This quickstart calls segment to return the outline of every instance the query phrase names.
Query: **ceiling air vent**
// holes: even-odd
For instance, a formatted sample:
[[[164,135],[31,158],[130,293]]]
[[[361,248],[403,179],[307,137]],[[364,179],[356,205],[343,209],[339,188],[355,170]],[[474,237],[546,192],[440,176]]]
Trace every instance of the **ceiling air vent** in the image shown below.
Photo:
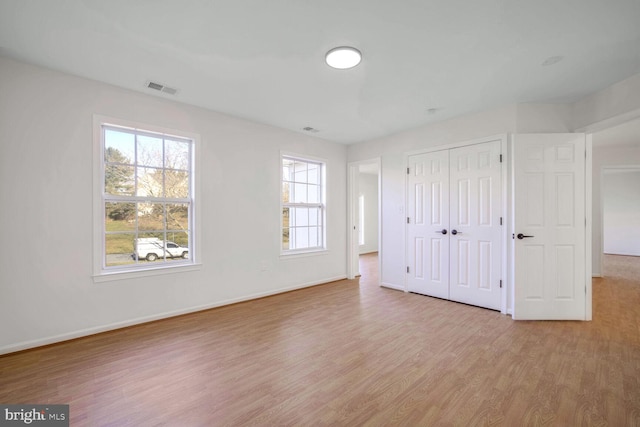
[[[304,131],[314,133],[318,133],[319,131],[320,130],[308,126],[303,128]]]
[[[175,95],[177,93],[177,89],[172,88],[155,82],[149,81],[146,86],[148,88],[160,91],[171,95]]]

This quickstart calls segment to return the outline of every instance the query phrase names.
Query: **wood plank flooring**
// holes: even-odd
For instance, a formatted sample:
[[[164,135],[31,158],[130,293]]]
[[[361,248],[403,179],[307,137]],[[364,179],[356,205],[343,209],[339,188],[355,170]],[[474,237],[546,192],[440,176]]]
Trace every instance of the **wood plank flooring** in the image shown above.
[[[640,426],[640,278],[594,279],[594,320],[590,322],[515,322],[497,312],[377,287],[376,254],[363,256],[360,280],[345,280],[285,294],[160,321],[0,357],[0,403],[69,403],[72,426],[360,426]]]

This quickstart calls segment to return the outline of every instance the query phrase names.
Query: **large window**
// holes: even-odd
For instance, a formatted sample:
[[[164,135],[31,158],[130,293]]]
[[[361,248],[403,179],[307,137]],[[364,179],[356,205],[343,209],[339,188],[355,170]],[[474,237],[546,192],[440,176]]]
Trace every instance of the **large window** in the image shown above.
[[[102,123],[100,127],[101,155],[101,259],[101,271],[106,272],[126,271],[193,264],[193,233],[194,215],[193,174],[194,140],[189,138]]]
[[[282,192],[281,196],[282,212],[282,237],[281,248],[283,253],[307,252],[325,249],[325,197],[324,174],[325,166],[323,162],[283,155],[281,160],[282,174]]]

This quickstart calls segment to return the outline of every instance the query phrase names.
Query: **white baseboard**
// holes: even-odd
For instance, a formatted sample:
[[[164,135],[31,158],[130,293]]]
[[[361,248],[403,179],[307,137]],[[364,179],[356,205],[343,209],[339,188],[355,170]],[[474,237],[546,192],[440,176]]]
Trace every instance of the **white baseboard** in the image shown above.
[[[208,304],[146,316],[96,327],[88,328],[72,332],[34,340],[26,341],[6,346],[0,347],[0,355],[16,352],[38,347],[83,337],[145,323],[196,312],[256,299],[279,294],[304,288],[329,283],[335,281],[346,279],[346,275],[341,275],[317,281],[308,282],[298,285],[287,287],[265,292],[257,293],[242,297],[225,300],[216,303]]]

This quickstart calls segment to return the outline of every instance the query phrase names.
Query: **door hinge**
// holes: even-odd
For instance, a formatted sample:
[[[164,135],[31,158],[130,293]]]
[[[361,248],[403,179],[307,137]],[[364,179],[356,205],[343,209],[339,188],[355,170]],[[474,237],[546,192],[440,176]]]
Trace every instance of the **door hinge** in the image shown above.
[[[501,154],[500,153],[499,158],[500,163],[504,162],[503,161],[503,155]]]
[[[407,224],[410,224],[410,219],[411,218],[407,217]]]
[[[410,173],[410,169],[408,166],[406,170],[407,170],[407,175],[411,174]]]
[[[504,287],[503,286],[503,281],[501,280],[499,281],[500,285],[500,288]]]
[[[410,271],[410,269],[408,265],[406,268],[406,272],[409,273]]]
[[[500,225],[503,225],[503,217],[500,217]]]

